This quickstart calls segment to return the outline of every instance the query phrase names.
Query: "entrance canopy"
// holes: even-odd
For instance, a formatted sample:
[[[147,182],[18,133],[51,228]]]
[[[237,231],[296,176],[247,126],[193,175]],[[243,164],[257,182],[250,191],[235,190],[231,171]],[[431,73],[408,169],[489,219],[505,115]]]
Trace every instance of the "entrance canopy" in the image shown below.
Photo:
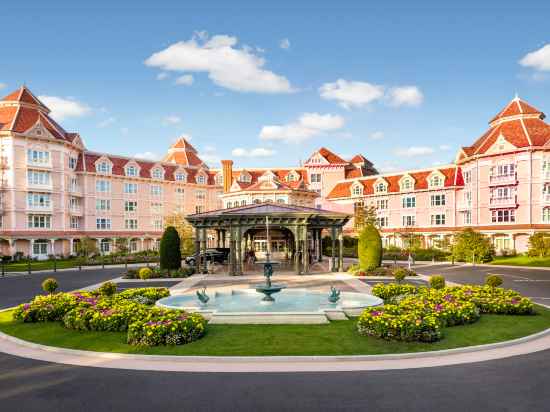
[[[288,241],[297,274],[308,273],[312,257],[320,261],[322,257],[321,248],[321,234],[323,230],[328,230],[332,238],[332,254],[330,267],[332,271],[343,271],[343,242],[342,231],[343,227],[349,220],[351,216],[343,213],[301,206],[270,203],[262,203],[233,208],[221,209],[187,216],[187,219],[196,230],[196,247],[198,271],[206,273],[206,262],[199,263],[199,249],[206,250],[207,229],[216,232],[218,240],[218,245],[226,247],[229,239],[230,273],[236,275],[242,274],[245,254],[253,233],[269,226],[270,230],[283,230],[290,233],[293,238]],[[339,239],[339,248],[336,247],[336,239]],[[336,260],[336,249],[340,250]]]

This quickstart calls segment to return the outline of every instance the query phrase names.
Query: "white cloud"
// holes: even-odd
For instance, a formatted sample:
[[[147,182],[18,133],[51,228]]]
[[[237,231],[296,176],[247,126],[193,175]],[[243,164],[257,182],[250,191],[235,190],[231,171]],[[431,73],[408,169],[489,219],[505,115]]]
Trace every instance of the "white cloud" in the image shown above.
[[[221,157],[217,154],[214,152],[202,152],[198,154],[199,158],[201,159],[206,163],[211,165],[214,164],[219,164],[221,161]]]
[[[410,146],[412,147],[404,148],[400,148],[394,151],[397,156],[404,157],[413,157],[429,155],[434,153],[435,151],[433,148],[424,146]]]
[[[389,90],[388,95],[388,100],[390,105],[395,107],[404,106],[419,106],[423,101],[424,97],[422,93],[418,87],[414,86],[404,86],[400,87],[395,87]]]
[[[342,79],[338,79],[336,82],[323,84],[319,89],[320,96],[324,99],[329,100],[336,100],[343,108],[350,109],[353,107],[362,107],[382,98],[384,94],[384,86],[358,81],[349,81]]]
[[[54,96],[48,96],[44,95],[37,97],[51,110],[50,114],[53,118],[59,121],[72,117],[81,117],[87,115],[91,112],[91,108],[85,104],[70,98],[65,98]]]
[[[384,138],[384,133],[381,131],[375,131],[370,135],[370,139],[373,140],[380,140]]]
[[[180,117],[176,115],[170,115],[163,118],[163,124],[166,125],[175,125],[181,123],[182,120],[181,117]]]
[[[169,74],[165,72],[159,72],[161,73],[157,74],[156,79],[159,80],[163,80],[169,77]]]
[[[259,56],[251,49],[237,46],[238,41],[236,37],[225,35],[216,35],[209,38],[207,32],[197,32],[190,40],[177,42],[164,49],[153,54],[145,61],[146,66],[157,67],[164,71],[185,72],[206,72],[211,80],[219,86],[239,92],[277,93],[288,93],[293,91],[291,84],[285,77],[265,69],[265,59]]]
[[[550,44],[546,44],[546,45],[539,49],[529,53],[524,56],[519,62],[519,64],[525,67],[530,67],[540,71],[550,71]]]
[[[129,128],[125,127],[121,127],[123,128],[120,128],[120,132],[123,134],[127,134],[129,132]]]
[[[147,160],[156,161],[160,159],[160,157],[158,154],[151,152],[147,151],[142,153],[137,153],[133,156],[136,158]]]
[[[446,144],[442,144],[444,145],[440,145],[439,148],[442,151],[447,151],[451,149],[451,146]]]
[[[291,123],[286,125],[269,125],[261,128],[260,135],[261,140],[280,140],[290,142],[298,143],[320,134],[331,131],[341,129],[345,122],[344,118],[338,115],[327,114],[323,115],[316,113],[303,113],[297,121]]]
[[[117,119],[114,117],[110,117],[98,123],[97,127],[100,128],[104,128],[109,126],[116,122]]]
[[[179,77],[178,77],[175,82],[175,84],[179,85],[183,85],[188,86],[192,85],[194,81],[194,79],[192,75],[184,75]]]
[[[236,157],[249,157],[253,158],[260,157],[270,157],[276,153],[274,150],[266,148],[260,147],[248,150],[243,148],[236,148],[232,150],[232,155]]]
[[[288,38],[285,38],[281,40],[279,45],[281,49],[285,49],[286,50],[290,48],[290,42]]]
[[[0,90],[6,88],[7,86],[7,84],[5,83],[0,83]]]

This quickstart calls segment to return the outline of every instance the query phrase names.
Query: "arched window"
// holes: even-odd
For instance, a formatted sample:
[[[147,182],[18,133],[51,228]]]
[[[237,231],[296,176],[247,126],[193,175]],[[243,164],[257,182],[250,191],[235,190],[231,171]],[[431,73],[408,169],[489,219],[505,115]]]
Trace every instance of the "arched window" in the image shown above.
[[[435,175],[431,177],[430,182],[430,186],[433,187],[438,187],[442,186],[442,182],[443,183],[441,178],[439,175]]]
[[[363,189],[361,185],[357,184],[352,187],[352,195],[355,196],[361,196],[363,193]]]
[[[175,175],[175,180],[178,181],[186,181],[187,176],[186,175],[185,173],[181,172],[177,172]]]
[[[254,199],[253,203],[256,204],[260,204],[261,203],[260,199]]]
[[[137,174],[138,172],[136,167],[134,166],[127,166],[126,169],[126,176],[133,177],[137,176]]]
[[[378,193],[382,193],[387,191],[387,187],[385,183],[381,182],[380,182],[376,185],[375,190]]]
[[[227,202],[227,208],[231,208],[232,206],[232,202]]]
[[[408,178],[406,178],[401,181],[401,190],[409,190],[413,189],[413,183],[412,179]]]
[[[111,166],[109,162],[105,161],[100,161],[96,166],[96,171],[97,173],[110,174],[111,172]]]
[[[201,174],[199,174],[196,179],[197,183],[200,184],[205,184],[206,180],[205,176]]]
[[[158,168],[156,168],[152,170],[152,177],[155,179],[162,179],[163,175],[163,173],[162,169]]]
[[[241,200],[241,206],[245,206],[246,204],[246,200],[242,199],[244,200]]]

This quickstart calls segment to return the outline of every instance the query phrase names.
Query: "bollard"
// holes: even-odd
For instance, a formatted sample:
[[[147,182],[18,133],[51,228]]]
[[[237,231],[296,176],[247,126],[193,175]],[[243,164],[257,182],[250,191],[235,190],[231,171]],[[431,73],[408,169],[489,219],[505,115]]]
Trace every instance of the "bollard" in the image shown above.
[[[57,262],[56,264],[57,260],[55,256],[54,257],[54,263],[53,261],[54,265],[54,272],[57,272]]]
[[[106,268],[105,267],[105,257],[102,253],[101,257],[102,265],[102,269]]]
[[[3,259],[1,262],[2,277],[5,277],[5,263]]]
[[[127,273],[128,267],[128,259],[126,254],[124,257],[125,265],[125,269]]]
[[[80,257],[79,261],[79,265],[78,268],[79,266],[79,271],[83,270],[82,269],[82,260]]]
[[[27,260],[27,269],[29,276],[31,273],[31,264],[30,255],[28,255]]]
[[[473,252],[472,255],[472,266],[475,266],[475,252]]]

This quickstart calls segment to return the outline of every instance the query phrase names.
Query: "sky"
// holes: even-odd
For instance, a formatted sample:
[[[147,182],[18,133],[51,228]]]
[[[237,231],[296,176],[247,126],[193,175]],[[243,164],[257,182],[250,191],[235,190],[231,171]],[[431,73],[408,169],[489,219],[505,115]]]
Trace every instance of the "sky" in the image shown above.
[[[66,130],[80,133],[88,150],[148,158],[160,159],[179,136],[187,136],[207,163],[218,168],[220,159],[233,158],[237,167],[296,166],[322,145],[347,158],[361,152],[384,172],[452,163],[460,146],[469,145],[487,129],[489,120],[517,94],[540,110],[550,112],[550,2],[534,0],[525,5],[516,1],[463,1],[453,6],[441,1],[276,1],[225,1],[85,2],[45,1],[12,2],[2,7],[1,34],[0,94],[4,96],[24,83],[52,109],[52,114]]]

